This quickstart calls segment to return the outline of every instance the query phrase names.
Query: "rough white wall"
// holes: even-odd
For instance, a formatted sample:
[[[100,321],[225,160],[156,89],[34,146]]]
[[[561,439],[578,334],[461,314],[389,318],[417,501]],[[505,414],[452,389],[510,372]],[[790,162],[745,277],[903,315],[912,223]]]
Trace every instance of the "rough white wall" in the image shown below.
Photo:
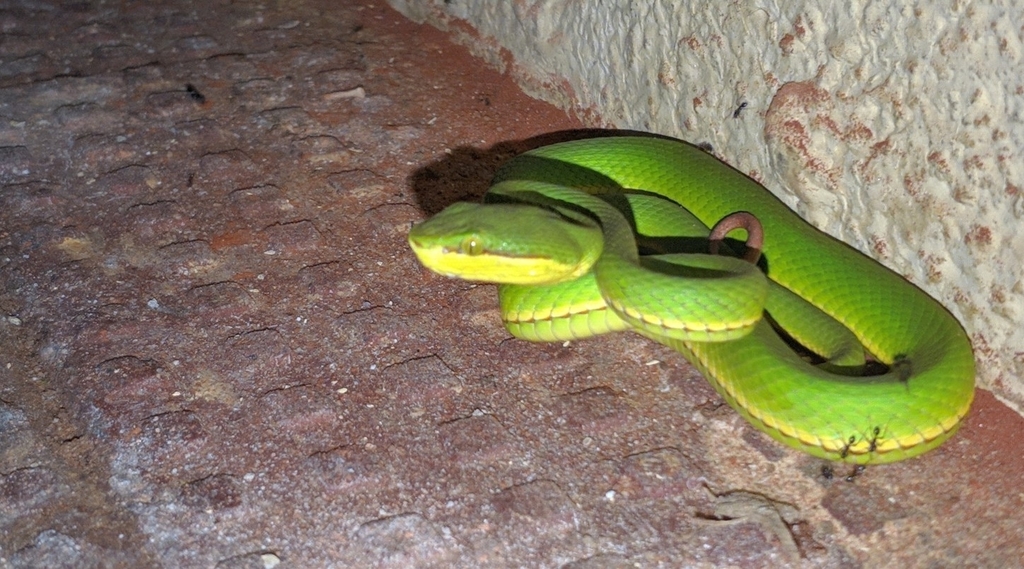
[[[578,112],[592,124],[659,132],[695,142],[709,142],[720,157],[764,183],[808,220],[899,271],[948,306],[964,324],[973,340],[979,367],[979,383],[1019,409],[1024,408],[1024,230],[1019,230],[1024,210],[1024,4],[1012,0],[916,2],[854,0],[842,3],[813,0],[722,2],[660,0],[388,0],[407,16],[451,31],[485,59],[514,73],[529,93]]]

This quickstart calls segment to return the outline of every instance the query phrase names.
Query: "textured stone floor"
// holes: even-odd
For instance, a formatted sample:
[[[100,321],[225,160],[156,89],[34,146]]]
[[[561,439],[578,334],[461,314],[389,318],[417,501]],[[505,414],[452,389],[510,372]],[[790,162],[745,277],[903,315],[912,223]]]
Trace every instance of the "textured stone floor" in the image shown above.
[[[420,268],[404,243],[410,225],[457,199],[478,199],[497,165],[521,150],[571,136],[581,123],[520,93],[509,78],[490,70],[436,31],[410,23],[378,1],[64,3],[26,0],[0,3],[0,562],[0,567],[780,567],[1003,567],[1024,559],[1024,463],[1016,437],[1024,422],[984,391],[958,438],[921,459],[869,470],[852,482],[822,476],[823,462],[782,448],[741,421],[678,355],[639,337],[624,335],[565,345],[534,345],[512,340],[498,322],[494,288],[438,278]]]

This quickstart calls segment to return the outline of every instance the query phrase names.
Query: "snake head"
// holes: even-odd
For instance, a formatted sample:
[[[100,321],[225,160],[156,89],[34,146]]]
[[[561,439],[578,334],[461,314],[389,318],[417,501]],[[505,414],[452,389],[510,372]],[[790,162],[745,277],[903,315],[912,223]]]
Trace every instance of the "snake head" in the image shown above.
[[[523,285],[552,284],[575,279],[588,272],[603,250],[603,236],[597,223],[566,215],[553,208],[519,204],[479,204],[457,202],[428,220],[413,227],[409,234],[410,246],[422,264],[431,270],[445,276],[474,281]]]

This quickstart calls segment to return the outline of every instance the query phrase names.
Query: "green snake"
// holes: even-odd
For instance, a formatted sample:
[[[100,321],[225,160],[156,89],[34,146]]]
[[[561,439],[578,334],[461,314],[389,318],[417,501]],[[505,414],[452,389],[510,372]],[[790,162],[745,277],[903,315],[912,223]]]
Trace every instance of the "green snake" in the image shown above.
[[[975,363],[969,339],[957,320],[935,300],[884,266],[808,224],[761,185],[694,146],[674,140],[626,136],[580,140],[537,148],[513,159],[500,169],[482,204],[457,203],[410,230],[409,243],[422,264],[441,275],[499,284],[499,301],[505,326],[517,337],[537,341],[561,341],[630,329],[678,350],[706,376],[719,394],[749,422],[779,442],[822,458],[860,464],[891,462],[913,457],[939,446],[957,431],[973,400]],[[764,228],[758,265],[730,256],[708,254],[708,227],[736,212],[751,212]]]

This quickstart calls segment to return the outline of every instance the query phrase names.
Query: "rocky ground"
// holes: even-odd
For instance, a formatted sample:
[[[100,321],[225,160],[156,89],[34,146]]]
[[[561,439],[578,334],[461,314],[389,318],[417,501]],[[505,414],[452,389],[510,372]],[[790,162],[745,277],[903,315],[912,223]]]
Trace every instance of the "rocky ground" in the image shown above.
[[[626,334],[565,345],[533,345],[511,339],[498,321],[494,288],[443,279],[420,268],[404,242],[410,225],[458,199],[478,199],[496,167],[518,151],[579,134],[582,123],[520,93],[509,77],[497,74],[432,28],[415,25],[376,1],[58,3],[26,0],[0,4],[0,525],[0,567],[778,567],[1002,567],[1024,558],[1024,461],[1015,440],[1024,422],[985,391],[958,437],[921,459],[870,469],[852,482],[823,476],[824,462],[783,448],[744,423],[676,353]]]

